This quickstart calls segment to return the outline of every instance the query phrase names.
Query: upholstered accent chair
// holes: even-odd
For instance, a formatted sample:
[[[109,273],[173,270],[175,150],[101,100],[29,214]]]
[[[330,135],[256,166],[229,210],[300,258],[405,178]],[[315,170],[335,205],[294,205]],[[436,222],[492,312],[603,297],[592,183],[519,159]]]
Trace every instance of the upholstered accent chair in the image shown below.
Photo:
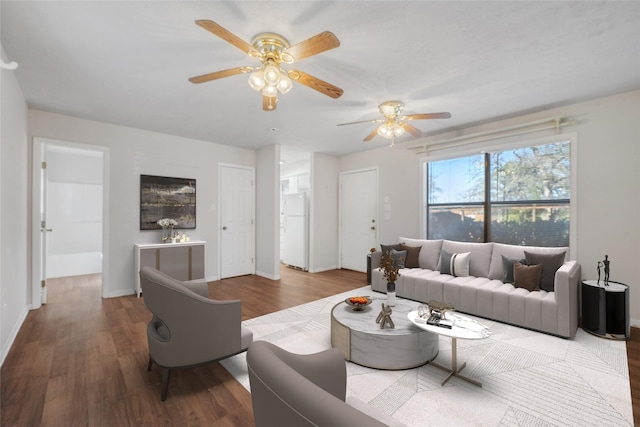
[[[256,341],[250,345],[246,358],[250,383],[252,402],[256,427],[283,426],[292,426],[371,427],[387,425],[345,403],[346,391],[346,363],[340,350],[334,348],[313,354],[305,355],[291,353],[271,343],[263,341]]]
[[[175,279],[151,267],[143,267],[140,271],[141,286],[145,305],[153,316],[147,327],[147,333],[150,361],[147,369],[151,371],[154,362],[163,368],[161,400],[166,400],[171,370],[177,368],[193,367],[220,360],[247,350],[253,339],[253,333],[241,324],[241,300],[220,301],[208,299],[208,289],[206,281],[184,282]]]

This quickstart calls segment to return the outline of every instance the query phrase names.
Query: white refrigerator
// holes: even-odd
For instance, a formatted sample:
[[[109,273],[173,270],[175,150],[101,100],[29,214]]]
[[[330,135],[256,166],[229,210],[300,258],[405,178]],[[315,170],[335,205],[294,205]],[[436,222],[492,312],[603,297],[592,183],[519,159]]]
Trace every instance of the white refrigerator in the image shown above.
[[[287,265],[305,270],[308,270],[308,207],[307,196],[305,192],[289,194],[283,196],[282,242],[283,246],[282,255],[282,262]]]

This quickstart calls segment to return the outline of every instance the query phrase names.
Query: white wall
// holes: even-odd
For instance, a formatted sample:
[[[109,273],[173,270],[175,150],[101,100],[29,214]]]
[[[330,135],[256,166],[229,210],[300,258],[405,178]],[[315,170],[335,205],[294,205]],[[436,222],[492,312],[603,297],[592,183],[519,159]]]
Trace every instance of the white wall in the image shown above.
[[[160,238],[160,231],[151,230],[139,231],[139,187],[141,174],[191,178],[196,179],[197,203],[197,229],[187,231],[192,240],[204,240],[208,242],[206,253],[206,277],[219,277],[217,246],[218,236],[218,212],[213,209],[218,199],[218,178],[216,166],[219,162],[255,167],[256,155],[254,151],[223,145],[81,119],[35,110],[29,110],[29,137],[41,137],[64,141],[100,146],[109,148],[110,164],[108,188],[110,200],[109,218],[104,221],[109,223],[108,247],[109,271],[104,294],[109,297],[132,294],[134,287],[134,274],[133,247],[134,243],[157,243]]]
[[[640,90],[626,93],[513,118],[434,137],[433,141],[558,115],[577,120],[578,125],[567,127],[564,132],[577,132],[577,194],[572,194],[572,201],[577,204],[577,232],[575,257],[582,266],[583,279],[596,278],[596,264],[606,253],[611,261],[611,279],[630,285],[630,311],[633,325],[640,325],[640,236]],[[391,149],[386,147],[340,157],[339,170],[344,171],[379,166],[380,204],[379,243],[393,243],[400,237],[421,237],[420,199],[420,157],[406,147],[417,143],[413,141],[400,144]],[[385,197],[389,197],[392,215],[390,220],[385,220],[382,212]],[[553,132],[520,136],[519,139],[533,139]],[[424,122],[423,128],[428,129],[428,122]]]
[[[280,154],[280,145],[272,145],[259,150],[257,154],[256,201],[256,274],[275,280],[280,278],[280,272],[279,268],[280,254],[279,214],[280,208],[280,172],[279,168]]]
[[[29,283],[29,269],[27,264],[28,242],[28,226],[29,214],[27,198],[28,191],[28,166],[29,162],[27,148],[27,105],[23,94],[13,73],[8,70],[0,70],[0,242],[0,364],[3,362],[28,312],[28,304],[27,283]],[[7,57],[0,48],[3,60]]]
[[[339,251],[338,224],[338,182],[339,178],[338,167],[338,161],[336,157],[315,153],[311,160],[311,196],[310,201],[309,272],[319,272],[337,268],[339,264],[338,255]]]

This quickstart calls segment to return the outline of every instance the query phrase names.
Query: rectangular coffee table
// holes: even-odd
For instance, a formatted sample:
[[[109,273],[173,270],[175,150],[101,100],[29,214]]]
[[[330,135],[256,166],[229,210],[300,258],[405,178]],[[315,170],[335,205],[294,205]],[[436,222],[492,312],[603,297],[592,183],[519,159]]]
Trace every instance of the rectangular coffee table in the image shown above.
[[[445,312],[445,318],[454,322],[451,329],[439,326],[427,324],[424,318],[424,322],[419,318],[418,311],[415,310],[408,313],[408,318],[413,324],[422,329],[440,335],[450,337],[452,341],[452,361],[451,368],[445,367],[431,361],[430,364],[449,373],[449,375],[442,381],[441,385],[444,385],[451,377],[455,376],[477,386],[482,387],[480,382],[465,376],[459,373],[466,367],[466,361],[459,368],[457,362],[457,339],[474,339],[474,340],[487,338],[491,333],[490,329],[470,318],[451,311]]]

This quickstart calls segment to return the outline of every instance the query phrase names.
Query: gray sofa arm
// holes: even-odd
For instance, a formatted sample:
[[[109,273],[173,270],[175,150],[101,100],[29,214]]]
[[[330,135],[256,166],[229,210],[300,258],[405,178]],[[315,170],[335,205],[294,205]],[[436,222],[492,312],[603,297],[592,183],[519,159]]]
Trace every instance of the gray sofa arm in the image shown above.
[[[557,271],[555,276],[554,289],[555,296],[558,308],[558,334],[564,336],[572,338],[574,337],[578,327],[579,315],[579,286],[581,279],[581,266],[575,260],[571,260],[564,263]]]
[[[382,257],[382,251],[377,251],[370,254],[371,256],[371,269],[373,270],[379,267],[380,261]]]

